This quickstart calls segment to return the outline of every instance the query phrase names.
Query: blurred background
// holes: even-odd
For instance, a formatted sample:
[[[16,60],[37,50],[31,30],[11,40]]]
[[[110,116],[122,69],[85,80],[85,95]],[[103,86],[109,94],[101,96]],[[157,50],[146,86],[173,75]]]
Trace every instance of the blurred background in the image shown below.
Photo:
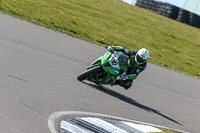
[[[139,7],[144,8],[148,10],[152,11],[156,13],[167,17],[192,26],[195,27],[199,28],[200,26],[200,0],[180,0],[176,1],[172,0],[122,0],[132,5],[135,5]]]

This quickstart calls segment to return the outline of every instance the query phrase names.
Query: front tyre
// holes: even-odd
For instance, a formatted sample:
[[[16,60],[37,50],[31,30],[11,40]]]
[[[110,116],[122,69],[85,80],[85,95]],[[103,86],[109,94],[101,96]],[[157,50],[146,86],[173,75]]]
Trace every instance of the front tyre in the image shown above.
[[[103,72],[103,70],[101,66],[96,66],[98,67],[95,67],[85,71],[78,76],[77,79],[80,81],[84,80],[95,74],[102,72]]]

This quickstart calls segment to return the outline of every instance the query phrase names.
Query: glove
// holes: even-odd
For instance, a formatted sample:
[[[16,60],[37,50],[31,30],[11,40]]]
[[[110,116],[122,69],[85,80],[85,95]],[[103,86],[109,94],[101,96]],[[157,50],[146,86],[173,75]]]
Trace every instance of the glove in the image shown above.
[[[128,75],[124,74],[121,74],[120,77],[121,79],[125,80],[129,78]]]
[[[114,46],[108,46],[107,49],[109,52],[114,53]]]

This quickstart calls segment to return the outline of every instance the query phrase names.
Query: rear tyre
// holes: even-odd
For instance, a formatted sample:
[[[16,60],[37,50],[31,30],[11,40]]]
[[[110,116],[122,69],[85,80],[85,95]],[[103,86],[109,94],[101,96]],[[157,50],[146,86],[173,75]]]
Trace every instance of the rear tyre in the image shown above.
[[[101,66],[96,66],[98,67],[95,67],[85,71],[78,76],[77,79],[80,81],[84,80],[97,73],[103,72],[103,70]]]

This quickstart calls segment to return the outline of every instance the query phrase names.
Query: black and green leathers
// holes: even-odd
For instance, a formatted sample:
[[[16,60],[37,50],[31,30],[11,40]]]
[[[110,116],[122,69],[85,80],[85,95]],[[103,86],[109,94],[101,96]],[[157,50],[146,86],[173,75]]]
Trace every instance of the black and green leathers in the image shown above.
[[[125,79],[127,80],[116,80],[115,84],[118,85],[119,85],[125,88],[126,89],[130,88],[132,85],[133,80],[137,78],[140,73],[144,70],[145,70],[147,63],[147,62],[142,63],[144,64],[137,64],[135,60],[135,57],[137,53],[137,51],[133,50],[129,50],[124,48],[120,46],[111,46],[114,51],[120,51],[126,54],[129,58],[128,69],[126,73],[127,78]]]

